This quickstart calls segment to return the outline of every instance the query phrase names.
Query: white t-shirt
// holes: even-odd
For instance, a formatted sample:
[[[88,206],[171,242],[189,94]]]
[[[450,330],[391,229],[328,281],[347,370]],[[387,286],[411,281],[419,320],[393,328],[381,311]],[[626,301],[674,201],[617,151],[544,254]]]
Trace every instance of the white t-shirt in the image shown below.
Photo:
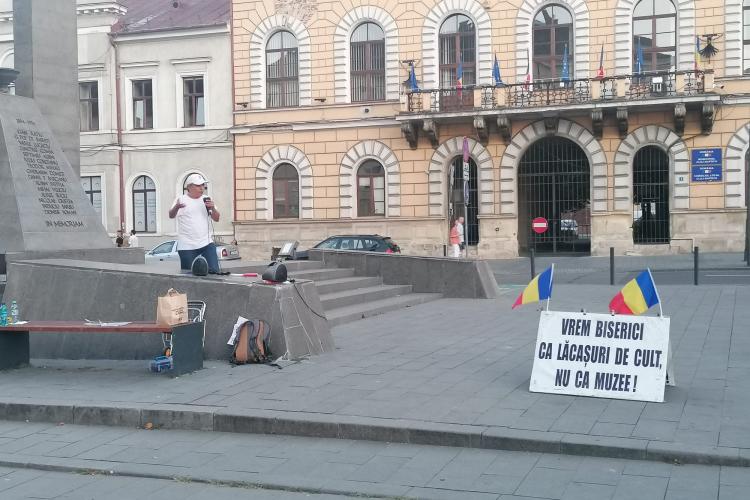
[[[463,224],[459,223],[457,223],[456,226],[457,226],[457,230],[459,237],[459,241],[460,243],[464,243],[464,228]]]
[[[128,242],[130,247],[138,247],[139,245],[139,243],[137,235],[133,234],[128,237]]]
[[[185,194],[176,197],[173,207],[179,202],[186,206],[179,209],[176,216],[178,241],[177,250],[189,250],[202,248],[212,242],[212,237],[211,226],[205,204],[204,200],[205,196],[195,199]]]

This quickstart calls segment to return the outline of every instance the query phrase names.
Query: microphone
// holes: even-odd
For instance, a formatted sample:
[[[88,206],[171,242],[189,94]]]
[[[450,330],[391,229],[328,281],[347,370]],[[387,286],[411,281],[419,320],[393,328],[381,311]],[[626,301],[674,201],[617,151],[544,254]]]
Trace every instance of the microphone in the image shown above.
[[[206,207],[206,208],[208,215],[212,215],[212,209],[211,209],[208,207]],[[208,197],[204,197],[203,202],[204,200],[204,203],[211,200],[211,198],[207,196]]]

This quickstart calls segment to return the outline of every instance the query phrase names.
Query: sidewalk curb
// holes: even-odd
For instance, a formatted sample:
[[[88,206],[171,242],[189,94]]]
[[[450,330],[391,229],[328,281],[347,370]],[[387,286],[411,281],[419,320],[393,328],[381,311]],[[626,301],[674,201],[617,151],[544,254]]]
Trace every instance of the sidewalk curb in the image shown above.
[[[163,429],[280,435],[389,442],[420,445],[429,445],[548,453],[655,461],[672,463],[750,467],[750,450],[736,447],[716,447],[640,439],[515,429],[504,427],[427,422],[410,420],[249,409],[242,412],[230,411],[216,407],[202,407],[199,411],[188,405],[151,405],[143,408],[135,405],[109,406],[62,404],[27,401],[21,402],[0,402],[0,420],[63,423],[82,425],[145,427],[148,423],[155,429]]]
[[[7,459],[0,454],[0,467],[38,470],[50,472],[96,475],[110,477],[123,477],[183,482],[257,490],[268,490],[327,495],[333,495],[387,499],[416,499],[420,498],[404,493],[413,487],[376,483],[356,482],[357,489],[342,488],[327,484],[334,481],[318,481],[308,478],[293,478],[285,479],[279,478],[275,481],[266,480],[261,477],[245,480],[235,478],[244,475],[252,476],[259,474],[255,473],[233,471],[216,474],[212,476],[191,471],[178,471],[181,473],[170,473],[170,467],[147,464],[137,464],[115,463],[98,460],[94,461],[72,460],[81,464],[70,464],[71,459],[61,459],[53,457],[40,457],[35,460],[17,460]]]

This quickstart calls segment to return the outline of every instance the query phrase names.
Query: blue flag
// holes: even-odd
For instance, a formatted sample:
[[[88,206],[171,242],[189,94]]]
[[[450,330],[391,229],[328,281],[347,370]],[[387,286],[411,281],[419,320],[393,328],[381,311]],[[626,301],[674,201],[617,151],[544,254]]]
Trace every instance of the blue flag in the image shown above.
[[[499,64],[498,61],[497,56],[495,55],[493,67],[492,72],[495,86],[498,87],[504,86],[504,84],[501,77]]]
[[[640,37],[639,36],[638,41],[636,56],[636,69],[635,73],[638,75],[642,75],[643,71],[643,53],[641,45]]]
[[[564,83],[570,81],[569,69],[568,58],[568,45],[565,43],[564,50],[562,61],[561,79]]]
[[[410,89],[413,93],[420,90],[417,82],[415,73],[414,64],[412,61],[410,65],[409,83]]]

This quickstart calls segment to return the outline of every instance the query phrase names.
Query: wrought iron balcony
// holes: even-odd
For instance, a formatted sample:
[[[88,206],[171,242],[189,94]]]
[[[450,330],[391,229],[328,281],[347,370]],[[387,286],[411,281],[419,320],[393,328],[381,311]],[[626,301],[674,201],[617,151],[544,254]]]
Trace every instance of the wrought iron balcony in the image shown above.
[[[576,104],[622,99],[626,100],[658,98],[701,94],[705,92],[707,76],[713,81],[712,71],[677,71],[675,72],[652,72],[639,75],[616,76],[597,79],[593,78],[566,80],[537,80],[527,83],[504,84],[500,86],[488,85],[467,86],[462,88],[424,89],[407,92],[406,109],[401,110],[410,113],[467,111],[495,109],[539,107]]]
[[[714,101],[720,99],[713,91],[713,71],[688,71],[652,72],[642,74],[567,80],[537,80],[526,83],[466,86],[462,88],[423,89],[406,92],[399,119],[408,123],[402,128],[407,139],[416,141],[416,132],[406,129],[422,126],[430,139],[438,140],[434,121],[442,118],[453,119],[457,116],[474,117],[475,125],[480,128],[485,117],[498,115],[498,129],[508,131],[511,116],[542,114],[547,117],[550,112],[591,112],[595,133],[600,134],[605,109],[615,110],[621,134],[627,134],[628,108],[659,103],[665,106],[675,106],[675,127],[679,134],[684,127],[686,104],[699,103],[703,105],[702,116],[702,129],[704,133],[709,133],[713,122]],[[415,123],[418,119],[425,123]]]

